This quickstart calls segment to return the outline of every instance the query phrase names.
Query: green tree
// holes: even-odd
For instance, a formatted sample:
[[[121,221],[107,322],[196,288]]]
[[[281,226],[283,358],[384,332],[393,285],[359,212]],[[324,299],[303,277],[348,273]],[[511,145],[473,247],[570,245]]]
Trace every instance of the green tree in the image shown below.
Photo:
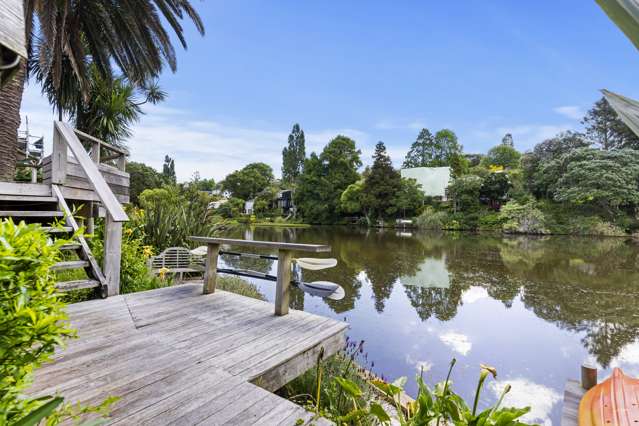
[[[452,159],[462,154],[462,148],[458,141],[456,134],[452,131],[448,129],[443,129],[439,131],[433,136],[428,129],[423,128],[420,132],[416,140],[412,145],[404,160],[402,168],[450,166]]]
[[[401,213],[404,218],[415,216],[423,204],[424,200],[424,194],[421,188],[421,185],[414,179],[401,178],[400,190],[396,193],[395,200],[395,204],[399,213]]]
[[[369,219],[367,212],[364,209],[362,203],[364,180],[361,179],[356,182],[348,186],[340,196],[340,205],[343,212],[351,214],[363,213],[367,220]]]
[[[189,182],[189,186],[191,186],[199,191],[205,191],[210,192],[216,189],[216,184],[214,178],[201,178],[199,171],[195,171],[192,177],[191,182]]]
[[[506,145],[499,145],[492,148],[488,151],[487,156],[482,159],[483,164],[485,167],[494,166],[499,166],[505,168],[518,168],[521,155],[514,147]]]
[[[373,157],[374,161],[369,173],[364,182],[362,201],[363,207],[370,212],[371,216],[375,218],[390,218],[398,212],[397,197],[402,188],[401,174],[393,168],[391,160],[386,150],[384,143],[380,141],[376,145]]]
[[[313,223],[330,223],[333,217],[335,216],[329,205],[332,197],[332,186],[326,177],[326,173],[325,166],[317,154],[313,153],[305,162],[304,171],[300,177],[297,189],[294,194],[294,198],[295,204],[303,218],[308,222]]]
[[[166,95],[155,82],[135,85],[122,76],[111,79],[104,78],[98,71],[96,66],[92,66],[90,69],[89,94],[88,100],[78,91],[71,93],[73,104],[65,105],[64,109],[71,114],[76,128],[107,142],[117,145],[122,145],[131,135],[131,125],[138,122],[143,113],[141,106],[147,103],[156,104],[164,100]],[[52,82],[48,81],[43,83],[47,92],[47,87]],[[55,101],[50,98],[50,103]]]
[[[582,148],[571,152],[552,162],[542,169],[545,172],[559,177],[553,186],[554,200],[576,204],[588,204],[600,207],[608,214],[613,215],[622,206],[636,206],[639,202],[639,151],[628,149],[605,151],[588,148]]]
[[[453,203],[453,208],[455,212],[473,212],[479,210],[480,206],[480,193],[483,183],[483,179],[478,176],[472,175],[466,175],[452,180],[447,189],[448,195]]]
[[[295,203],[303,218],[312,223],[333,223],[339,220],[341,212],[340,198],[345,189],[360,178],[357,170],[361,165],[360,152],[356,147],[355,141],[345,136],[339,135],[328,143],[319,156],[312,154],[310,158],[305,161],[304,170],[301,176],[295,195]]]
[[[291,132],[288,138],[288,146],[283,149],[282,155],[283,159],[282,170],[282,180],[284,184],[289,185],[296,183],[299,177],[303,171],[304,163],[306,157],[305,146],[305,138],[304,131],[300,128],[300,124],[294,124]]]
[[[553,196],[549,192],[549,185],[557,181],[558,176],[550,176],[541,171],[545,165],[576,149],[588,147],[591,143],[586,140],[582,134],[570,131],[561,133],[536,145],[532,151],[523,155],[521,159],[521,165],[523,170],[525,183],[528,190],[532,192],[537,198],[542,197]]]
[[[146,189],[160,188],[164,183],[164,179],[162,175],[153,168],[142,163],[134,162],[130,162],[126,164],[126,170],[130,176],[130,183],[129,190],[131,203],[139,204],[139,195]]]
[[[639,150],[639,137],[619,118],[617,114],[604,97],[594,104],[593,108],[588,111],[581,123],[585,126],[587,138],[593,143],[598,145],[604,150],[620,149],[627,148]]]
[[[504,172],[495,172],[489,174],[483,181],[480,190],[480,198],[489,204],[491,208],[498,210],[503,202],[507,201],[509,192],[512,186],[508,173]]]
[[[222,184],[223,188],[231,193],[232,197],[240,198],[246,200],[255,198],[258,194],[269,186],[274,180],[273,170],[270,166],[264,163],[252,163],[239,170],[233,172],[226,177]]]
[[[174,159],[167,155],[165,155],[165,159],[163,165],[162,176],[166,184],[176,184],[176,179],[175,164]]]
[[[200,33],[205,33],[202,21],[188,0],[139,0],[134,2],[119,0],[104,2],[25,0],[26,29],[30,72],[37,70],[41,76],[50,76],[51,86],[58,95],[66,88],[79,88],[88,99],[88,68],[92,62],[103,77],[110,78],[115,67],[132,82],[144,82],[159,75],[166,63],[175,72],[177,64],[175,49],[166,27],[171,28],[182,46],[187,48],[181,21],[186,16],[193,22]],[[0,93],[0,99],[10,99],[10,102],[0,102],[0,117],[10,117],[10,128],[0,134],[0,157],[15,158],[20,105],[27,75],[21,71],[16,76],[13,84],[6,85]],[[15,164],[10,161],[7,166],[0,168],[0,179],[12,179],[15,173]],[[62,102],[54,102],[54,106],[60,110]]]

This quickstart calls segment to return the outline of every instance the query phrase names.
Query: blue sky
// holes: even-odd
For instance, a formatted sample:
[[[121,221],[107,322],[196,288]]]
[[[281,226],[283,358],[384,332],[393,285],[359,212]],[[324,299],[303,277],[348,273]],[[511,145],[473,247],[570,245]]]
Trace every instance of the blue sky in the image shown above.
[[[179,180],[187,180],[196,169],[203,176],[218,179],[252,161],[267,161],[279,175],[282,149],[293,122],[299,122],[307,134],[308,151],[319,150],[338,132],[353,137],[362,151],[365,163],[369,163],[375,142],[384,140],[397,168],[420,128],[455,130],[466,152],[484,152],[499,142],[505,132],[513,133],[516,147],[523,151],[564,129],[580,129],[579,119],[600,95],[598,89],[605,88],[639,99],[639,53],[592,0],[484,1],[439,2],[429,1],[194,1],[208,32],[202,38],[187,24],[188,51],[178,50],[178,72],[164,72],[159,83],[170,94],[167,102],[149,109],[129,142],[133,160],[160,167],[165,153],[175,157]],[[35,132],[51,134],[47,104],[39,97],[39,88],[31,84],[24,98],[23,114],[28,114]]]

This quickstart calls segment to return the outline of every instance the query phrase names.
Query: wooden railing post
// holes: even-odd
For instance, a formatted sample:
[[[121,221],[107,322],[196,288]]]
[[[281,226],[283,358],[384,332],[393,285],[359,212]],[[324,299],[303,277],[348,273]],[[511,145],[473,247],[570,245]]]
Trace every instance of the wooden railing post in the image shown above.
[[[98,142],[94,141],[90,141],[91,143],[91,147],[90,156],[93,161],[97,164],[101,163],[100,162],[101,148],[101,144]]]
[[[53,146],[51,158],[51,164],[52,168],[51,173],[51,180],[52,184],[59,184],[64,185],[66,179],[67,157],[67,146],[64,139],[56,126],[54,126],[53,139]]]
[[[104,259],[103,270],[108,287],[108,296],[112,296],[120,293],[121,244],[122,244],[122,222],[115,222],[108,212],[105,219],[104,242]]]
[[[203,293],[206,294],[211,294],[215,292],[216,285],[217,271],[217,263],[220,245],[218,244],[213,244],[209,243],[207,246],[207,253],[205,274],[204,278]]]
[[[275,297],[275,315],[282,316],[288,314],[289,308],[290,293],[291,269],[292,253],[288,250],[280,250],[278,252],[278,256],[277,279]]]

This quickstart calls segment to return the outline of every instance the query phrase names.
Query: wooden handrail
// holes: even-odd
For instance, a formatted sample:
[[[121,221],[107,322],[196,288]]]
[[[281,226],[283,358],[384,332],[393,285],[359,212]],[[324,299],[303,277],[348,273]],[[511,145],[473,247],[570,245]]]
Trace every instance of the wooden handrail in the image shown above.
[[[327,245],[304,244],[279,242],[261,241],[236,239],[218,238],[210,237],[192,236],[188,238],[193,241],[208,244],[229,245],[244,246],[260,248],[267,248],[279,250],[285,250],[309,252],[319,253],[320,252],[331,252],[331,247]]]
[[[214,293],[217,279],[217,262],[221,245],[229,245],[276,249],[278,250],[277,282],[275,292],[275,315],[280,316],[287,315],[289,310],[291,275],[292,251],[300,251],[317,253],[320,252],[329,252],[332,248],[327,245],[304,244],[234,239],[192,236],[189,239],[196,242],[207,244],[207,250],[205,272],[203,284],[203,293],[206,294]]]
[[[128,221],[129,219],[122,206],[108,185],[99,171],[98,166],[91,158],[81,143],[73,128],[67,124],[59,121],[55,121],[55,130],[71,151],[87,176],[88,179],[98,197],[114,222],[121,222]],[[64,163],[63,167],[66,167],[66,155],[64,155]],[[54,136],[54,149],[56,143]],[[58,183],[54,178],[53,183]],[[56,165],[54,162],[54,169]]]
[[[125,148],[117,146],[101,140],[95,137],[81,131],[77,129],[73,129],[73,130],[79,138],[88,140],[97,144],[101,145],[101,146],[125,156],[129,156],[129,151]]]

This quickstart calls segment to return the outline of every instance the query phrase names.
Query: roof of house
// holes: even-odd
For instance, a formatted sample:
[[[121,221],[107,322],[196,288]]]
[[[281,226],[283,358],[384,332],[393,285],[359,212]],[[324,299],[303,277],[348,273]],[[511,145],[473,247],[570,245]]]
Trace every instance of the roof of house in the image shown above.
[[[415,168],[401,169],[401,176],[404,178],[413,178],[420,184],[425,195],[430,196],[440,196],[444,197],[446,188],[449,184],[451,176],[451,171],[450,167],[419,167]]]

